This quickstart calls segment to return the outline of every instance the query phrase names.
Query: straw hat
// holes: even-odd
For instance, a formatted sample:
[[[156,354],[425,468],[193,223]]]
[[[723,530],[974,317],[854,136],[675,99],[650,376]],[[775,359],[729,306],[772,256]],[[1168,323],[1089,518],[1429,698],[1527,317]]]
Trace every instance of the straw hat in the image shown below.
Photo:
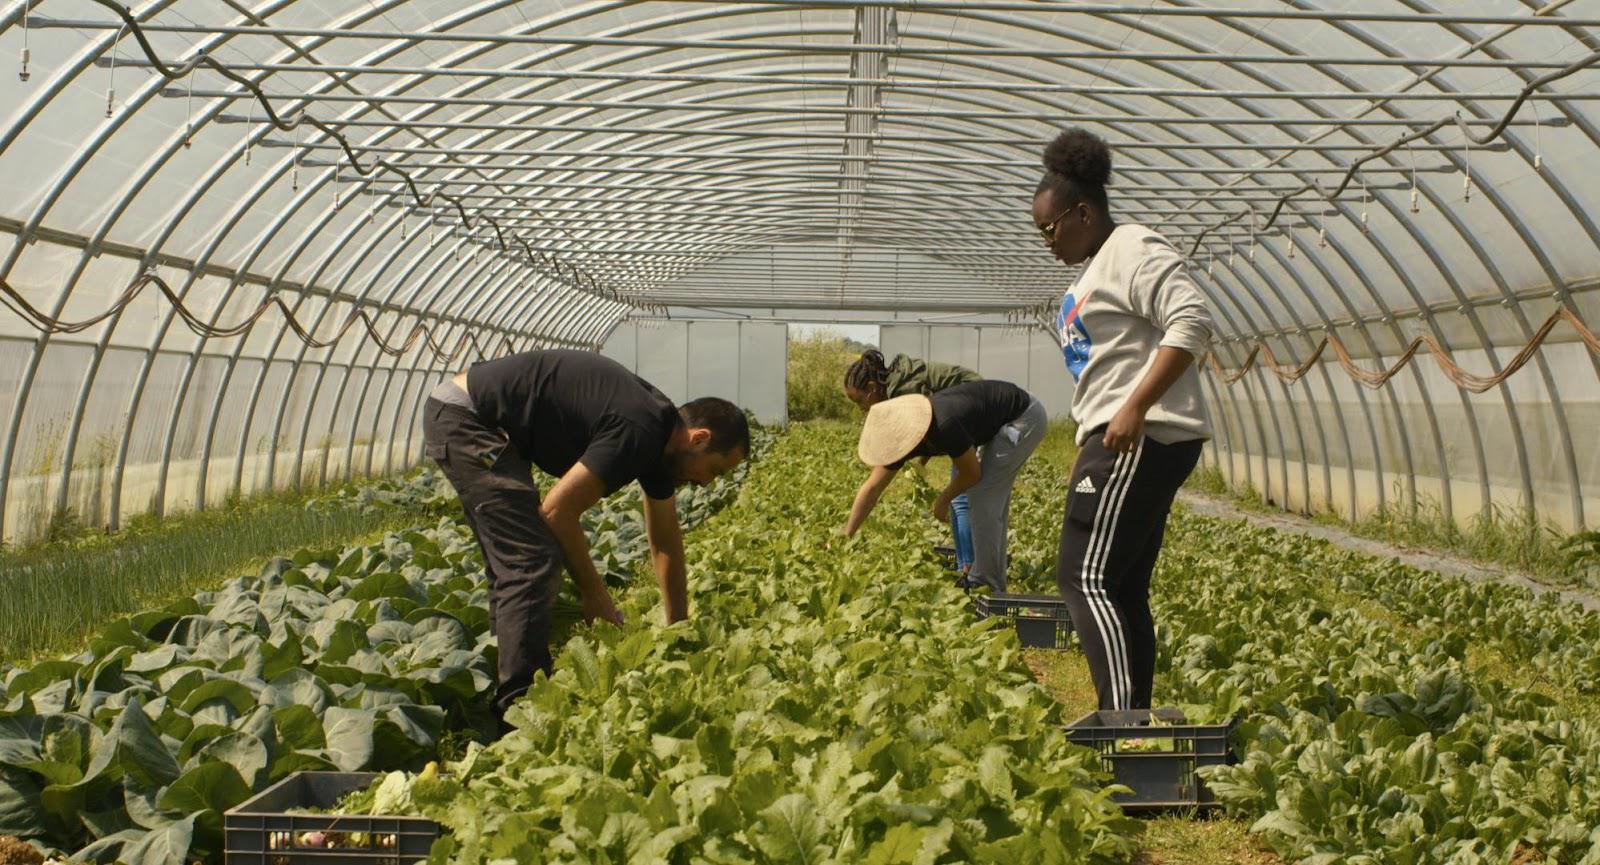
[[[861,432],[858,447],[858,457],[869,466],[886,466],[908,457],[928,433],[933,417],[931,401],[925,395],[913,394],[882,401],[871,407]]]

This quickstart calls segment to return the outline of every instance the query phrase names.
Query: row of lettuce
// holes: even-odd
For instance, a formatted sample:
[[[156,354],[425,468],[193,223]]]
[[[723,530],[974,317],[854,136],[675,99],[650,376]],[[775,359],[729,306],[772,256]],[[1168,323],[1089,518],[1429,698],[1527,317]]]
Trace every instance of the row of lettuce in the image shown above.
[[[1399,863],[1600,865],[1600,711],[1600,616],[1558,598],[1500,584],[1474,584],[1333,546],[1325,541],[1192,514],[1178,509],[1152,586],[1159,638],[1156,702],[1183,706],[1194,719],[1217,720],[1240,714],[1239,765],[1208,770],[1210,786],[1233,813],[1245,817],[1285,860],[1313,865]],[[1062,518],[1058,478],[1068,476],[1065,451],[1036,460],[1014,503],[1018,572],[1031,588],[1053,591],[1054,538],[1044,529]]]
[[[852,462],[853,428],[820,425],[789,436],[749,481],[740,505],[719,515],[690,541],[692,608],[689,620],[667,628],[651,611],[653,591],[632,592],[625,600],[629,626],[596,630],[569,642],[552,678],[540,681],[510,715],[517,728],[502,740],[384,800],[438,820],[449,832],[434,846],[434,862],[933,863],[937,862],[1088,863],[1125,861],[1132,853],[1138,824],[1122,815],[1100,783],[1097,758],[1064,742],[1057,705],[1031,678],[1014,637],[973,618],[966,597],[935,562],[920,526],[928,521],[926,485],[898,484],[877,511],[874,532],[847,541],[837,530],[862,470]]]
[[[441,744],[489,732],[496,654],[488,623],[486,578],[472,534],[452,516],[459,506],[436,470],[379,482],[316,507],[402,507],[438,513],[437,524],[389,534],[374,543],[299,552],[272,560],[260,573],[231,579],[219,588],[108,624],[82,653],[6,671],[0,683],[0,834],[12,834],[83,861],[182,865],[197,859],[221,862],[221,812],[296,770],[412,769],[439,755]],[[648,553],[636,491],[609,499],[589,517],[590,537],[612,585],[624,585]],[[743,470],[717,484],[680,494],[681,520],[691,528],[734,499]],[[559,603],[557,621],[571,625],[579,608],[568,587]],[[770,433],[758,432],[758,451],[770,446]]]
[[[832,531],[859,471],[837,458],[848,434],[818,427],[788,442],[768,474],[753,478],[748,505],[721,517],[692,544],[698,613],[689,624],[601,631],[570,646],[557,671],[517,712],[518,732],[454,766],[456,778],[414,782],[400,799],[448,827],[433,861],[968,862],[1118,861],[1131,855],[1140,829],[1108,807],[1091,757],[1062,744],[1058,712],[1019,667],[1014,637],[972,623],[965,596],[949,588],[927,560],[929,484],[901,484],[865,538],[846,542]],[[1214,792],[1288,861],[1314,863],[1548,863],[1600,865],[1600,732],[1593,714],[1572,707],[1596,692],[1600,616],[1512,587],[1472,585],[1299,537],[1180,512],[1175,514],[1153,597],[1160,624],[1157,697],[1201,721],[1240,716],[1238,765],[1206,771]],[[1069,450],[1057,447],[1029,466],[1013,506],[1016,587],[1048,590]]]

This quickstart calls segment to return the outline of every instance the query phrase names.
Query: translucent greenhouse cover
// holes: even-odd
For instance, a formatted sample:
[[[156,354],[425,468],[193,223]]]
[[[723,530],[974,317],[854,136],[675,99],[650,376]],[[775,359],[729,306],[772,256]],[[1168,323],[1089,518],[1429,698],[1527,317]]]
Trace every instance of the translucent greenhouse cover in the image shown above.
[[[903,314],[1036,328],[1073,277],[1044,251],[1028,214],[1045,141],[1069,124],[1099,132],[1115,151],[1114,213],[1157,228],[1187,254],[1221,330],[1205,378],[1217,430],[1206,461],[1286,507],[1360,514],[1380,506],[1429,507],[1461,520],[1495,504],[1571,528],[1594,522],[1600,485],[1600,348],[1592,334],[1600,272],[1599,0],[1540,2],[911,2],[483,2],[159,0],[124,6],[104,0],[14,0],[0,11],[0,46],[17,73],[0,76],[0,218],[6,310],[0,313],[0,498],[6,538],[62,507],[94,512],[113,525],[128,511],[202,505],[233,492],[395,469],[416,461],[416,410],[434,379],[476,357],[541,346],[599,348],[621,323],[666,317]]]

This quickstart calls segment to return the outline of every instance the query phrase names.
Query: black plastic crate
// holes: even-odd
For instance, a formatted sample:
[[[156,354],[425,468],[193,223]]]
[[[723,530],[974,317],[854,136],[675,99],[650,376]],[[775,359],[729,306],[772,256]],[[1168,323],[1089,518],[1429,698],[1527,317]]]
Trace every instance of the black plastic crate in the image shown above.
[[[226,865],[409,865],[425,861],[434,840],[440,835],[440,826],[432,820],[414,817],[287,813],[295,809],[330,809],[346,795],[372,785],[380,778],[379,773],[297,772],[224,814]],[[299,846],[298,841],[305,832],[321,832],[350,840],[356,832],[363,845],[332,848]]]
[[[1115,783],[1128,787],[1133,792],[1115,794],[1115,800],[1128,812],[1182,809],[1211,809],[1218,804],[1197,773],[1200,767],[1236,763],[1230,738],[1239,720],[1217,725],[1188,725],[1182,712],[1174,708],[1160,708],[1153,710],[1099,711],[1087,714],[1067,727],[1068,741],[1099,750],[1104,767],[1113,777]],[[1158,750],[1127,750],[1130,739],[1163,746]],[[1149,726],[1152,715],[1163,725]]]
[[[957,560],[957,552],[953,547],[934,545],[933,552],[941,558],[941,563],[948,569],[954,571],[960,570]]]
[[[1013,620],[1020,642],[1027,647],[1054,649],[1064,649],[1068,647],[1072,630],[1072,623],[1064,600],[1058,596],[995,593],[977,596],[974,607],[978,617],[1004,616]]]

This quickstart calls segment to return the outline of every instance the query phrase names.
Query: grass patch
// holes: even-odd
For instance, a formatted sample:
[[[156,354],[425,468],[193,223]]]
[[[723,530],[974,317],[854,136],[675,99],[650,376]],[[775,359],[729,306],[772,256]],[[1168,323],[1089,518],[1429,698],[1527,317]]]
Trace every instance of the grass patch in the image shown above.
[[[861,420],[862,414],[845,396],[843,386],[845,371],[860,355],[860,351],[842,337],[824,332],[805,338],[790,340],[788,344],[787,385],[787,399],[788,417],[791,422],[815,420]]]
[[[1085,657],[1081,652],[1031,649],[1024,651],[1024,661],[1041,685],[1062,705],[1062,718],[1069,722],[1098,708],[1098,699]]]
[[[1563,585],[1581,584],[1588,581],[1579,580],[1562,549],[1567,539],[1552,526],[1541,522],[1533,511],[1493,505],[1474,516],[1465,528],[1446,518],[1438,503],[1426,500],[1419,503],[1414,513],[1389,503],[1354,523],[1343,522],[1353,533],[1369,538],[1445,551],[1476,561],[1507,566],[1526,572],[1544,582]]]
[[[311,500],[328,494],[328,489],[314,492],[278,492],[233,502],[220,509],[133,520],[123,532],[84,531],[62,541],[0,554],[0,664],[13,665],[81,648],[88,636],[115,619],[180,598],[261,565],[269,557],[299,548],[342,544],[416,522],[422,514],[401,508],[307,507]]]
[[[1247,824],[1241,820],[1177,814],[1158,817],[1146,821],[1145,833],[1141,837],[1142,851],[1133,859],[1134,865],[1280,865],[1284,861],[1264,846],[1260,839],[1250,835]]]

